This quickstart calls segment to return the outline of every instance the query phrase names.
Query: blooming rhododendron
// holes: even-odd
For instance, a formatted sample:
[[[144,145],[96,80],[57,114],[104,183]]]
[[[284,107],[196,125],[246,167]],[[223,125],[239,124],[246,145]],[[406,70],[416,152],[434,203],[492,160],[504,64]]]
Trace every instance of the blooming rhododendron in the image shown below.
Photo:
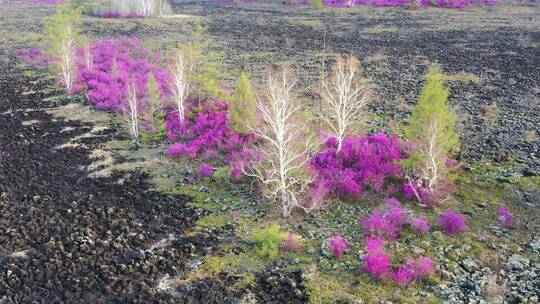
[[[155,76],[159,90],[164,98],[170,95],[167,84],[171,77],[158,64],[160,57],[144,48],[137,39],[129,38],[123,38],[116,40],[105,40],[92,45],[88,53],[83,50],[76,51],[78,74],[74,84],[80,90],[86,90],[89,101],[95,105],[97,109],[120,111],[122,107],[122,101],[126,94],[128,86],[134,84],[138,93],[143,99],[147,97],[147,82],[150,75]],[[86,58],[90,53],[91,59]]]
[[[363,256],[365,263],[363,269],[368,272],[376,278],[381,279],[385,279],[391,277],[391,261],[387,254],[383,251],[383,243],[380,239],[376,238],[370,238],[365,240],[365,245],[367,252],[367,254]]]
[[[428,257],[420,257],[416,259],[407,259],[403,265],[398,266],[397,270],[394,272],[393,277],[397,284],[404,288],[408,287],[413,281],[424,278],[428,278],[433,275],[434,271],[433,261]]]
[[[34,46],[29,48],[22,48],[18,50],[17,55],[22,58],[24,62],[34,67],[39,68],[44,68],[48,67],[52,59],[45,54],[37,47]]]
[[[512,226],[513,220],[513,216],[511,212],[509,210],[507,206],[503,205],[498,209],[499,221],[502,227],[504,228],[508,228]]]
[[[411,229],[417,233],[418,235],[427,233],[430,231],[430,227],[425,216],[422,215],[415,218],[409,220],[409,222]]]
[[[397,137],[393,136],[388,136],[383,133],[379,133],[374,135],[362,137],[348,137],[344,139],[341,151],[337,154],[337,141],[333,138],[328,139],[325,143],[325,149],[315,155],[311,162],[311,169],[318,175],[315,183],[324,185],[327,189],[331,189],[338,198],[357,199],[367,190],[372,190],[378,192],[383,190],[385,181],[393,177],[400,176],[401,171],[396,162],[404,157]]]
[[[345,251],[348,247],[348,243],[347,242],[343,237],[339,235],[336,235],[329,239],[329,246],[328,246],[330,250],[338,259],[342,258]]]
[[[468,228],[466,219],[463,215],[454,211],[448,209],[439,217],[439,222],[444,232],[450,235],[455,235],[464,231]]]
[[[183,123],[180,123],[179,116],[175,111],[169,110],[166,115],[165,124],[167,138],[172,141],[178,141],[169,147],[168,154],[174,157],[181,157],[185,156],[193,158],[200,156],[207,159],[211,159],[217,156],[218,152],[226,157],[226,161],[233,166],[233,170],[230,174],[235,178],[239,177],[244,166],[251,161],[256,158],[255,153],[246,147],[254,140],[254,136],[250,134],[244,135],[230,130],[228,116],[227,117],[228,104],[219,100],[208,99],[199,101],[195,100],[188,101],[190,104],[186,111],[186,118]]]
[[[394,272],[393,277],[397,284],[404,288],[408,287],[412,282],[415,278],[415,272],[411,269],[405,266],[402,265],[398,267],[398,269]]]
[[[394,198],[387,198],[385,203],[375,210],[370,216],[363,218],[360,222],[366,232],[371,235],[375,235],[386,238],[395,239],[399,233],[403,225],[407,221],[406,214],[407,210]]]
[[[214,173],[215,169],[211,167],[207,164],[206,163],[202,163],[199,168],[199,176],[204,177],[211,177]]]

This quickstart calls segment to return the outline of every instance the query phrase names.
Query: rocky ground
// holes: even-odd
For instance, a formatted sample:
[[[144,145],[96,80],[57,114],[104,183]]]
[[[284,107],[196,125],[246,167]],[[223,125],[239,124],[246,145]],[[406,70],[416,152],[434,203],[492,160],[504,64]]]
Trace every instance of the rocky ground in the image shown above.
[[[77,98],[60,98],[45,73],[30,75],[26,68],[16,65],[15,51],[38,40],[43,18],[52,12],[51,6],[0,6],[1,61],[0,66],[0,303],[156,303],[303,303],[314,297],[313,281],[329,292],[342,286],[326,285],[326,281],[314,281],[310,270],[299,271],[297,265],[317,263],[322,276],[350,271],[354,277],[351,284],[367,290],[381,284],[358,274],[358,264],[330,261],[319,243],[335,231],[360,239],[357,226],[358,215],[369,213],[369,205],[341,206],[319,218],[307,217],[285,227],[301,232],[309,243],[306,251],[315,258],[304,261],[304,257],[285,259],[258,269],[251,281],[239,274],[222,272],[211,276],[196,276],[206,256],[241,256],[247,246],[234,245],[243,224],[231,221],[217,227],[199,229],[201,220],[231,212],[225,201],[205,209],[198,194],[218,200],[223,192],[212,193],[221,183],[216,180],[183,196],[180,191],[157,191],[152,170],[108,171],[148,157],[147,149],[113,148],[111,142],[126,142],[126,135],[116,120],[104,114],[99,124],[91,119],[66,120],[50,113],[82,102]],[[422,78],[428,64],[438,62],[449,76],[452,89],[451,103],[461,112],[463,132],[461,158],[471,174],[461,188],[479,191],[474,196],[462,189],[457,195],[463,211],[477,223],[464,239],[450,240],[435,234],[424,247],[413,239],[398,244],[434,254],[439,278],[424,289],[410,291],[413,301],[435,297],[444,303],[538,303],[540,286],[540,238],[534,236],[539,230],[540,190],[537,182],[529,183],[540,171],[540,121],[539,22],[534,8],[522,6],[464,11],[381,9],[364,8],[354,11],[332,10],[323,13],[276,6],[216,6],[206,2],[175,1],[174,10],[186,16],[164,20],[107,20],[84,17],[84,33],[94,38],[133,36],[144,40],[154,49],[167,50],[187,39],[195,16],[199,16],[213,39],[212,48],[221,55],[225,74],[232,78],[241,67],[249,70],[257,82],[266,69],[290,61],[299,71],[305,95],[316,105],[314,90],[321,67],[327,67],[336,53],[353,53],[360,57],[379,101],[371,107],[373,123],[368,129],[385,128],[390,120],[404,122],[422,87]],[[503,230],[494,224],[491,206],[507,202],[519,216],[515,230]],[[229,189],[235,204],[256,221],[269,216],[267,210],[260,210],[256,198]],[[178,172],[166,166],[158,181],[173,178],[173,188],[194,169]],[[406,302],[400,289],[373,290],[389,301]],[[495,169],[483,171],[492,162]],[[163,153],[161,146],[150,152]],[[354,302],[343,297],[342,303]]]

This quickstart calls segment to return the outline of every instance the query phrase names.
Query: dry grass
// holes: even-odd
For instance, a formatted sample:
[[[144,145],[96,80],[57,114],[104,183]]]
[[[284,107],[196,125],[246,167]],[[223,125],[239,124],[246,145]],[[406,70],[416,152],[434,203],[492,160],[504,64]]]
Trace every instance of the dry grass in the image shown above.
[[[539,140],[539,138],[538,131],[532,130],[525,132],[524,139],[525,141],[530,142],[534,142]]]
[[[499,115],[501,110],[500,109],[496,104],[493,104],[489,105],[485,104],[480,106],[480,111],[486,119],[492,120],[497,118]]]
[[[508,291],[508,288],[506,280],[502,281],[497,281],[497,274],[492,274],[488,276],[487,284],[485,287],[484,294],[489,303],[504,303],[504,297]]]
[[[22,124],[23,126],[27,126],[37,124],[41,122],[42,121],[34,119],[32,120],[23,121]]]

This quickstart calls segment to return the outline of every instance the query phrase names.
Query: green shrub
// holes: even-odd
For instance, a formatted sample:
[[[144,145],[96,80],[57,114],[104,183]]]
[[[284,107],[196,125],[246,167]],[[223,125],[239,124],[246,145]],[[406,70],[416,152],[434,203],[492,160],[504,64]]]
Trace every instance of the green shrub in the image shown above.
[[[285,239],[285,235],[277,224],[271,224],[265,228],[254,233],[253,240],[256,246],[255,251],[256,255],[261,259],[267,259],[270,261],[275,261],[279,256],[280,249],[282,244]]]
[[[165,114],[163,110],[163,102],[156,78],[153,73],[148,77],[147,90],[147,98],[144,105],[141,118],[143,126],[143,130],[140,135],[141,140],[144,142],[155,142],[163,140],[165,137]]]
[[[250,81],[247,73],[242,71],[238,80],[234,98],[232,97],[230,109],[228,113],[232,130],[245,134],[249,133],[249,126],[256,122],[256,102],[251,91]]]
[[[221,66],[218,54],[209,50],[212,40],[206,36],[208,36],[205,28],[201,23],[200,19],[196,19],[192,36],[192,42],[184,47],[194,67],[191,75],[191,79],[196,92],[201,97],[207,96],[222,97],[224,96],[224,92],[219,88],[217,80],[224,78],[221,72],[220,73]]]
[[[310,7],[313,9],[317,10],[321,10],[323,8],[322,1],[320,0],[310,0]]]

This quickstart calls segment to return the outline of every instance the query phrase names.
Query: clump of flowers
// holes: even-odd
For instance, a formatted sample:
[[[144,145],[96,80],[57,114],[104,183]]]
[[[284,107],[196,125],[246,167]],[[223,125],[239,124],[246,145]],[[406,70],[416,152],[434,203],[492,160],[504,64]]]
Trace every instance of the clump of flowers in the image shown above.
[[[428,233],[430,231],[430,227],[425,216],[424,215],[420,215],[419,217],[413,218],[409,220],[409,224],[411,228],[417,235],[424,234]]]
[[[366,239],[365,244],[367,254],[363,256],[365,263],[363,269],[368,272],[374,277],[380,279],[387,279],[392,277],[391,265],[391,261],[387,254],[384,251],[383,245],[383,241],[376,237]]]
[[[450,235],[455,235],[464,231],[468,228],[467,221],[463,215],[459,213],[449,209],[448,209],[439,217],[439,223],[441,227],[444,232]]]
[[[433,261],[428,257],[420,257],[416,259],[407,259],[404,264],[399,266],[393,275],[394,280],[397,284],[403,288],[407,288],[413,281],[418,280],[424,278],[428,278],[432,276],[434,272],[434,268]]]
[[[390,259],[384,250],[385,241],[376,236],[366,238],[365,243],[365,249],[368,253],[363,257],[365,262],[363,269],[371,274],[374,278],[386,280],[392,279],[399,285],[404,288],[408,287],[413,281],[431,277],[435,271],[433,262],[431,258],[422,256],[415,259],[408,259],[401,265],[397,266],[395,271],[392,271],[392,264]]]
[[[401,230],[404,223],[406,223],[407,219],[406,215],[407,211],[396,198],[387,198],[384,203],[369,216],[361,219],[360,223],[364,229],[368,234],[391,239],[395,239]]]
[[[194,158],[201,155],[203,159],[213,159],[217,157],[218,153],[226,156],[226,161],[239,170],[255,155],[245,148],[254,140],[254,136],[249,134],[245,135],[232,131],[229,127],[229,122],[227,114],[228,108],[228,104],[219,100],[206,99],[208,100],[191,100],[189,106],[186,111],[186,118],[181,124],[178,114],[174,110],[169,110],[166,116],[165,122],[166,134],[168,139],[176,142],[169,147],[168,154],[174,157],[187,157]],[[240,172],[235,172],[235,174],[240,174]]]
[[[17,54],[25,63],[30,65],[36,68],[46,68],[50,65],[51,58],[42,52],[42,50],[35,46],[28,48],[22,48],[18,50]]]
[[[285,233],[285,238],[282,245],[282,249],[285,251],[294,251],[298,253],[302,250],[303,246],[303,244],[300,235],[290,232]]]
[[[397,136],[388,136],[382,133],[369,136],[347,137],[343,140],[341,150],[337,152],[338,144],[335,138],[329,138],[325,143],[325,148],[314,156],[311,161],[311,168],[317,176],[315,184],[322,184],[328,189],[332,189],[334,195],[343,199],[358,199],[367,190],[378,192],[383,190],[386,182],[392,178],[400,176],[401,171],[396,162],[404,157]]]
[[[512,226],[513,222],[513,215],[505,204],[498,209],[499,220],[501,227],[506,228],[508,228]]]
[[[147,88],[150,75],[155,77],[160,95],[164,98],[169,96],[168,84],[170,77],[166,71],[159,66],[160,56],[142,47],[139,41],[133,38],[123,38],[116,40],[106,40],[96,43],[87,50],[78,50],[75,54],[77,58],[76,62],[78,74],[75,80],[74,91],[84,90],[88,99],[97,109],[118,111],[122,110],[122,102],[126,95],[129,86],[134,85],[141,100],[147,98],[148,93]]]
[[[328,247],[333,254],[339,259],[343,258],[344,253],[347,249],[349,246],[346,240],[340,235],[335,235],[329,239],[329,242]]]
[[[205,163],[202,163],[199,168],[199,176],[202,177],[212,177],[214,173],[215,169]]]

